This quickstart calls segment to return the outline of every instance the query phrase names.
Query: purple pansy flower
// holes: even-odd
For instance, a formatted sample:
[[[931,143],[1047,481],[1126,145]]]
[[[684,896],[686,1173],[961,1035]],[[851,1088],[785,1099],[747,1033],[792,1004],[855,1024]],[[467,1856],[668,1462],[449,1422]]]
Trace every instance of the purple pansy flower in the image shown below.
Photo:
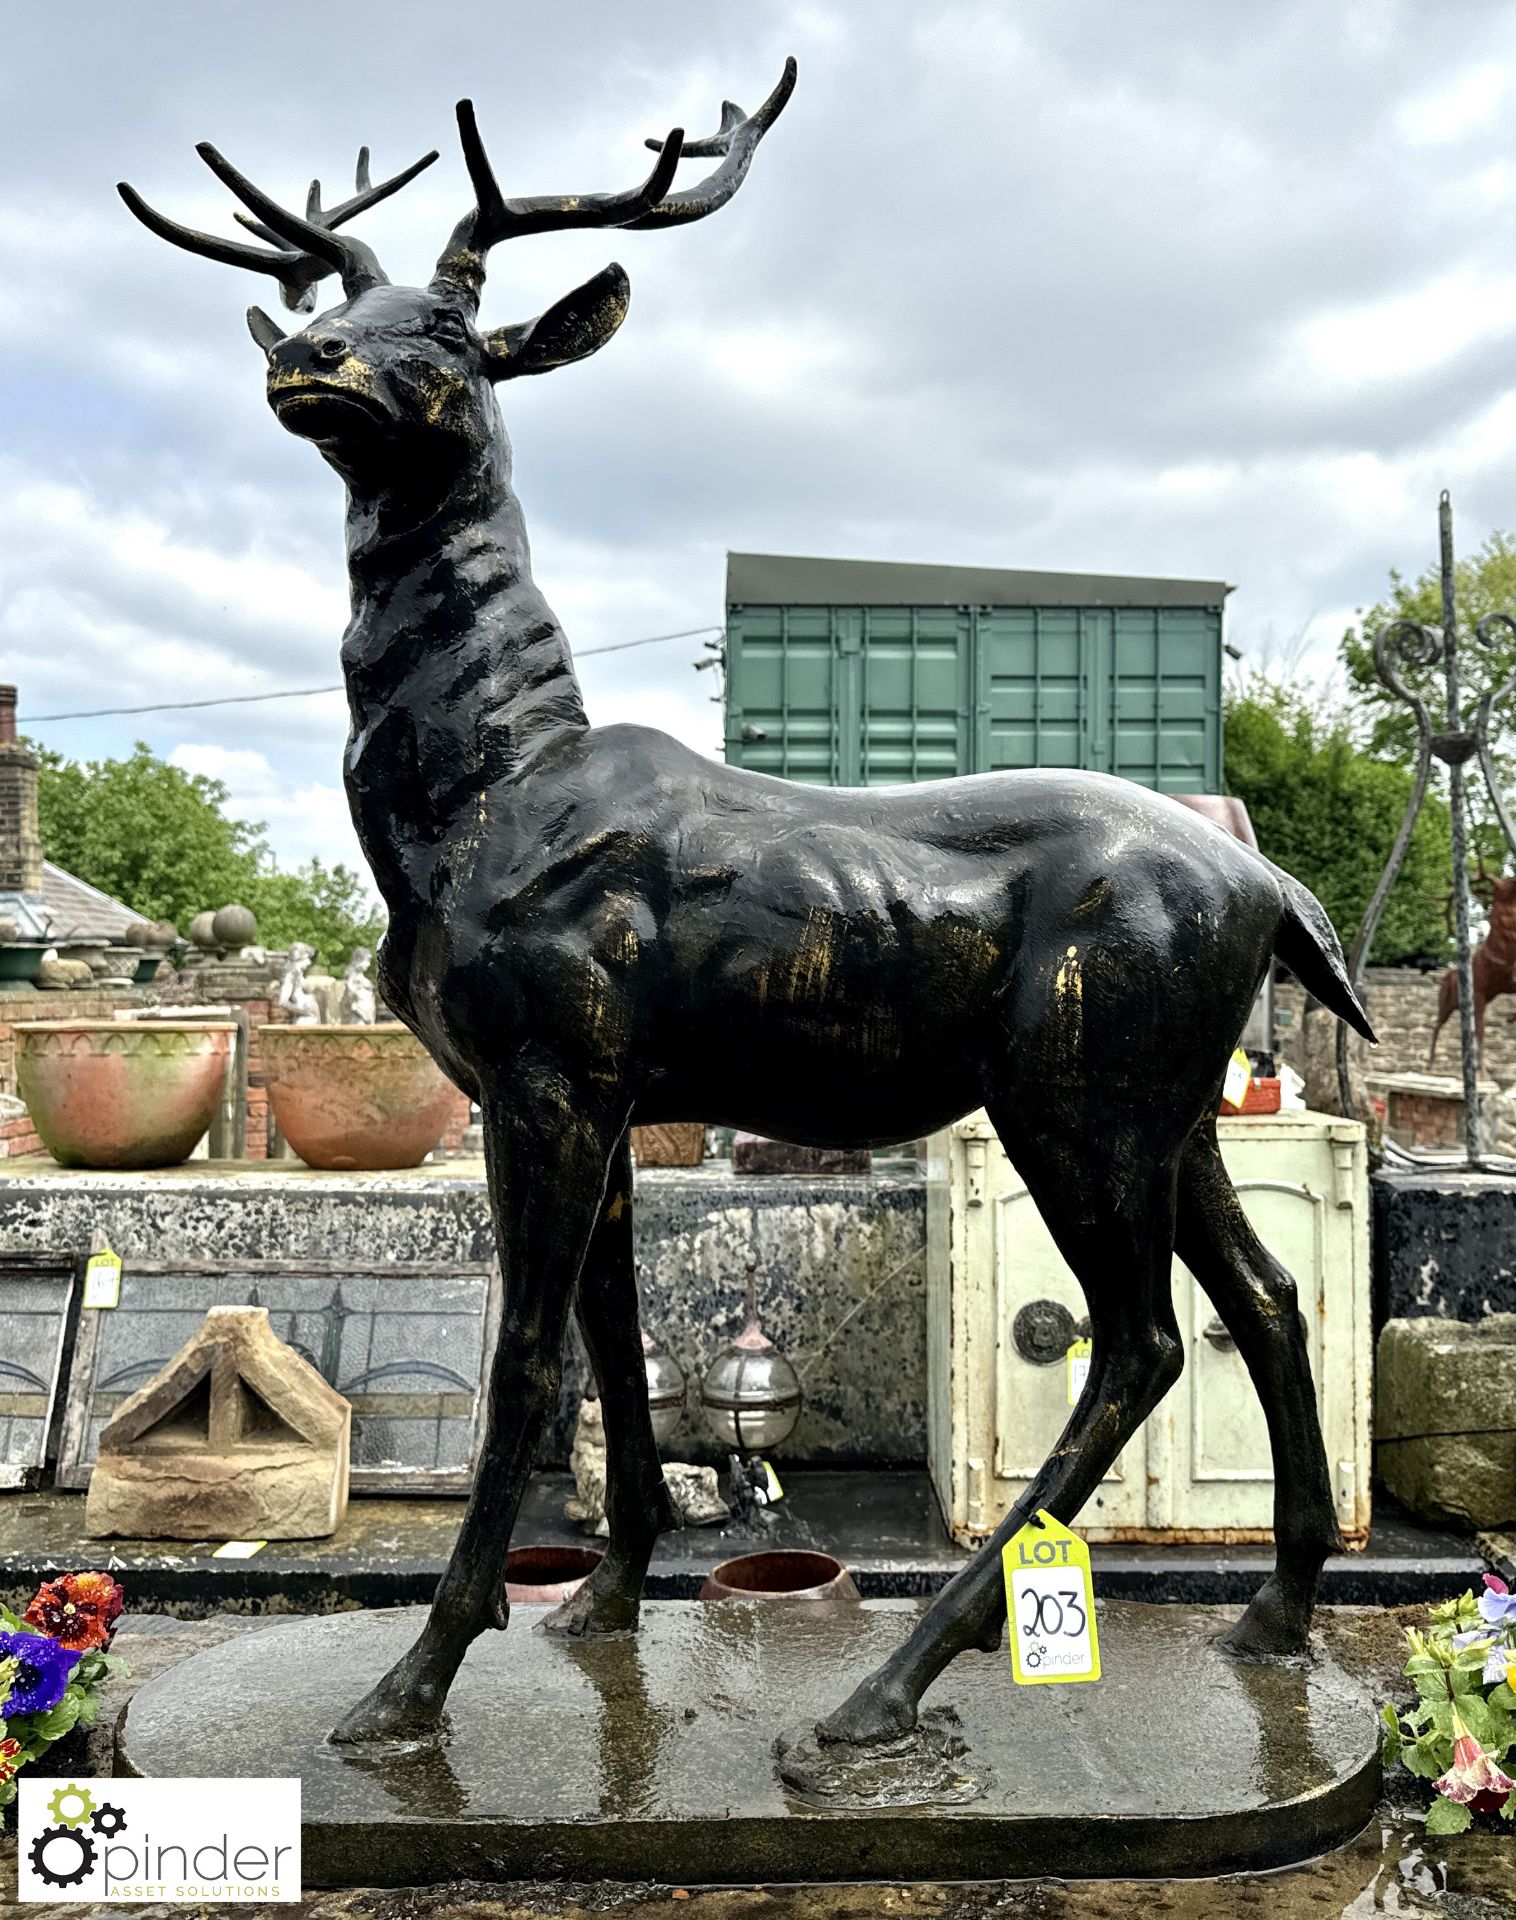
[[[1480,1615],[1487,1624],[1498,1629],[1516,1630],[1516,1594],[1511,1593],[1505,1581],[1498,1576],[1486,1573],[1483,1577],[1487,1592],[1480,1597],[1478,1604]]]
[[[26,1632],[0,1630],[0,1662],[16,1661],[16,1670],[10,1691],[0,1707],[0,1718],[46,1711],[57,1705],[63,1697],[74,1669],[82,1656],[80,1651],[67,1648],[50,1638]]]

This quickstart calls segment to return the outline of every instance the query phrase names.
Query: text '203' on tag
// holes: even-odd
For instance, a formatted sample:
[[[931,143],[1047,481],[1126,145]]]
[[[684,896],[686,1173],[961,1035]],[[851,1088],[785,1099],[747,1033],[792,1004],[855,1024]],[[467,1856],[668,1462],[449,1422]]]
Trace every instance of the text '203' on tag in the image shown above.
[[[1057,1684],[1099,1680],[1101,1671],[1089,1553],[1086,1544],[1045,1511],[1040,1511],[1001,1549],[1014,1680],[1018,1685]]]

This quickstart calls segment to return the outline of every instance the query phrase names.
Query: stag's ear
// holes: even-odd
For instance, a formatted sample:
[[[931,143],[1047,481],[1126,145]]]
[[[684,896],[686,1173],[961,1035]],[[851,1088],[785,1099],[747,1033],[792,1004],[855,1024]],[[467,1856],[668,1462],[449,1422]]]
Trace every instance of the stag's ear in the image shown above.
[[[615,262],[531,321],[495,329],[484,337],[488,371],[492,381],[542,373],[587,357],[605,344],[620,326],[628,308],[630,292],[628,277],[620,265]]]

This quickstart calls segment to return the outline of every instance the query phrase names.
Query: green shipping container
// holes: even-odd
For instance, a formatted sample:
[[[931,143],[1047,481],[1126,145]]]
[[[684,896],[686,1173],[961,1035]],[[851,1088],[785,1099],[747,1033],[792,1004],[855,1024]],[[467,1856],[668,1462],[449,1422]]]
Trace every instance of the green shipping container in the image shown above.
[[[805,782],[838,785],[894,784],[976,771],[1066,766],[1110,772],[1167,793],[1220,792],[1224,583],[847,561],[733,553],[728,556],[724,749],[729,762]]]

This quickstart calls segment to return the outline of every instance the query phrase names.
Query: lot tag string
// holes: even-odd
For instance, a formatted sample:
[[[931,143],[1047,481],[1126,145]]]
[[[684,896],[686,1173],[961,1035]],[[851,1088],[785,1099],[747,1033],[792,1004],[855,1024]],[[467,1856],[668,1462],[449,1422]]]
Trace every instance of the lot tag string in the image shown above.
[[[1018,1685],[1057,1684],[1099,1680],[1101,1671],[1089,1553],[1086,1544],[1045,1511],[1041,1510],[1001,1549],[1013,1676]]]

